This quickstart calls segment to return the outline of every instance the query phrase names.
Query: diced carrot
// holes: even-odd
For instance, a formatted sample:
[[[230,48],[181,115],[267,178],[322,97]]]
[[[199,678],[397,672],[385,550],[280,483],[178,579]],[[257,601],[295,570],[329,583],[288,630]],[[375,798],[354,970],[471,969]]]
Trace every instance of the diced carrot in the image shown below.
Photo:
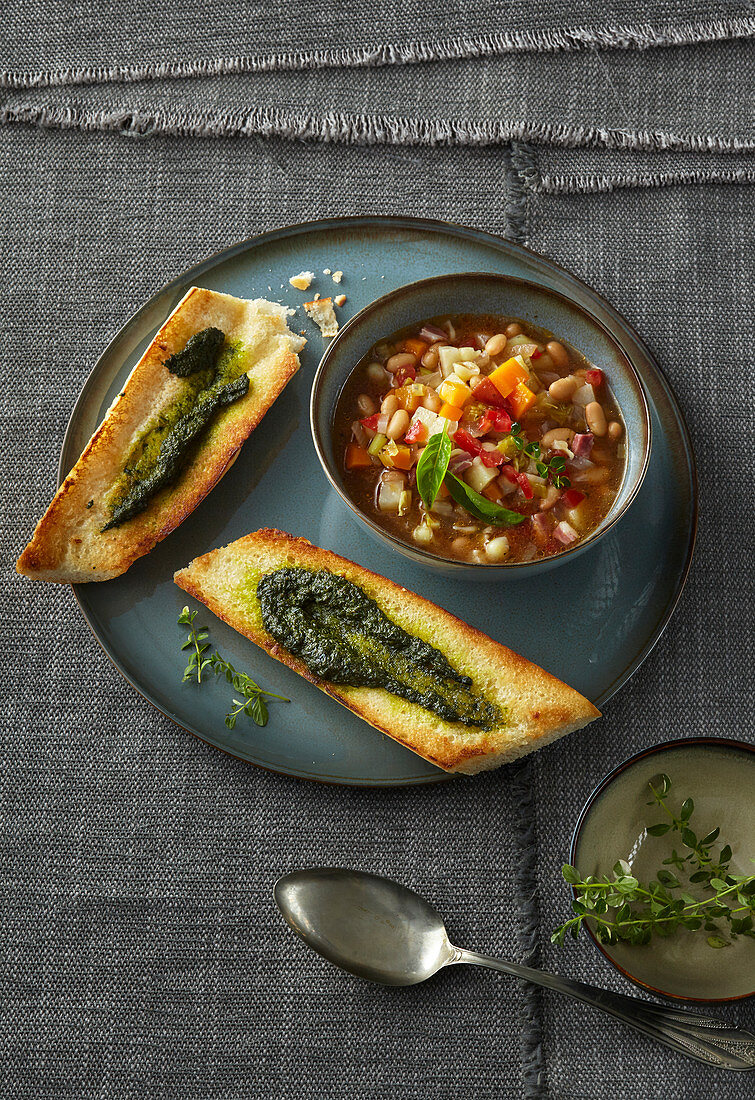
[[[444,403],[442,406],[438,415],[450,421],[457,422],[461,419],[463,412],[461,408],[454,406],[448,403]]]
[[[395,388],[392,393],[398,401],[400,407],[411,413],[413,413],[422,403],[425,394],[414,391],[411,383],[408,385]],[[426,393],[428,388],[423,387]]]
[[[347,444],[345,459],[345,465],[347,469],[354,469],[372,466],[371,458],[366,449],[354,443]]]
[[[460,380],[448,378],[442,382],[438,389],[438,392],[443,401],[460,409],[472,398],[472,389]]]
[[[529,372],[520,364],[516,358],[510,358],[498,367],[488,376],[488,380],[492,383],[503,397],[508,397],[519,383],[524,382],[529,376]]]
[[[532,406],[536,399],[536,396],[524,383],[520,382],[509,395],[508,399],[513,414],[516,419],[520,419],[525,412]]]
[[[419,358],[428,350],[429,344],[418,338],[411,337],[403,340],[403,348],[406,352],[410,352]]]
[[[450,494],[445,482],[442,482],[438,491],[436,499],[442,499],[449,498]]]
[[[482,495],[492,501],[497,501],[501,499],[501,489],[496,483],[496,481],[493,481],[482,490]]]
[[[413,464],[413,460],[411,452],[409,448],[404,446],[399,446],[397,452],[393,457],[393,468],[404,470],[409,470]]]
[[[390,469],[398,469],[407,470],[411,468],[413,461],[410,449],[405,446],[399,445],[394,441],[392,441],[380,451],[379,457],[384,466]]]

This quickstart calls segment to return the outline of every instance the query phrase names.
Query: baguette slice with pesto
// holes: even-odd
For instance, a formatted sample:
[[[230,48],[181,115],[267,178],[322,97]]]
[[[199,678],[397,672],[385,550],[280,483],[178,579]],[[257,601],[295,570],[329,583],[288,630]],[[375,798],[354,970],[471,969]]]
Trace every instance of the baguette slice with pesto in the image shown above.
[[[102,581],[119,576],[177,527],[197,506],[230,467],[247,438],[299,368],[298,352],[306,341],[288,330],[286,307],[263,299],[247,300],[193,286],[158,331],[55,496],[18,561],[17,571],[31,578],[64,583]]]
[[[537,666],[414,593],[335,554],[279,531],[263,529],[194,560],[174,577],[177,584],[245,636],[378,729],[445,771],[472,774],[502,765],[589,723],[600,714],[587,699]],[[440,703],[429,707],[378,686],[356,686],[320,676],[316,668],[330,667],[341,681],[345,675],[338,663],[344,653],[344,664],[358,665],[365,655],[368,667],[387,653],[380,632],[383,619],[404,633],[389,659],[394,672],[429,697],[433,696],[435,675]],[[448,698],[466,718],[452,721],[441,715]],[[370,614],[378,624],[377,645],[372,645]],[[344,637],[349,641],[348,653],[339,644]],[[399,648],[408,642],[408,659]],[[364,597],[376,605],[373,612],[365,603]],[[343,577],[361,592],[340,582]]]

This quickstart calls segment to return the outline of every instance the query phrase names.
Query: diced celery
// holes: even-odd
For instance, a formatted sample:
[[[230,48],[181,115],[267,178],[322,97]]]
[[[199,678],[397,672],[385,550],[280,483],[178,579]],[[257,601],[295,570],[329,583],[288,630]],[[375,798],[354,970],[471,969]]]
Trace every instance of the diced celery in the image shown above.
[[[369,454],[373,456],[377,456],[379,452],[388,441],[387,436],[381,434],[377,434],[370,443],[367,449]]]
[[[386,446],[382,448],[378,456],[383,465],[391,469],[393,465],[392,458],[399,453],[399,448],[396,441],[390,441]]]
[[[518,452],[513,435],[507,435],[498,442],[497,447],[498,451],[506,457],[510,459],[515,458]]]
[[[408,490],[403,490],[399,499],[398,510],[398,514],[400,517],[406,515],[410,509],[412,500],[412,493]]]

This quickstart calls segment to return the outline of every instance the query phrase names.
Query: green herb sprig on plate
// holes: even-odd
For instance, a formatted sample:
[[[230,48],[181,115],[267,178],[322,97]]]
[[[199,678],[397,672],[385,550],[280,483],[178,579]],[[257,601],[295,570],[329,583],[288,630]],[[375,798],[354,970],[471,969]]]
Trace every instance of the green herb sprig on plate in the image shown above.
[[[589,920],[599,941],[607,945],[625,942],[634,945],[648,944],[654,934],[665,938],[680,928],[707,933],[707,943],[713,948],[725,948],[740,936],[755,937],[755,875],[735,875],[728,872],[733,850],[726,843],[716,855],[713,848],[721,833],[717,827],[699,839],[689,824],[695,805],[690,797],[683,802],[678,813],[672,811],[667,801],[671,786],[670,778],[663,773],[649,787],[654,799],[646,805],[659,805],[668,820],[647,826],[646,833],[657,838],[673,832],[679,835],[682,852],[673,849],[649,884],[640,883],[625,860],[616,861],[610,878],[582,877],[576,868],[567,864],[562,867],[562,875],[578,894],[571,904],[576,915],[553,931],[551,941],[562,946],[567,932],[576,938],[585,920]],[[687,888],[692,883],[709,894],[701,898],[692,897]],[[686,882],[668,868],[672,866],[686,878]]]
[[[204,656],[210,646],[207,627],[195,627],[196,612],[184,606],[177,620],[179,625],[189,626],[187,639],[182,646],[183,650],[191,649],[192,653],[183,675],[183,682],[195,682],[201,685],[203,676],[208,669],[218,675],[223,675],[227,681],[244,699],[232,698],[233,705],[225,717],[225,725],[230,729],[234,729],[239,715],[243,713],[250,717],[258,726],[266,726],[269,715],[264,696],[288,702],[287,698],[263,689],[246,674],[238,671],[217,652]]]

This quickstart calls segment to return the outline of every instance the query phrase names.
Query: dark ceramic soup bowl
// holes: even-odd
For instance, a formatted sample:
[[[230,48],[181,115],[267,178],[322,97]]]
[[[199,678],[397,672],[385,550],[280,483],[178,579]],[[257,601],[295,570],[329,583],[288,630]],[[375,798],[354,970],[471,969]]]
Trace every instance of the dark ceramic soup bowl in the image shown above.
[[[590,549],[627,511],[642,483],[650,458],[651,430],[647,399],[642,382],[620,344],[603,325],[585,309],[555,291],[515,277],[489,273],[460,273],[425,279],[394,290],[365,307],[344,326],[323,355],[312,387],[310,416],[314,445],[326,476],[355,519],[384,544],[418,564],[448,575],[490,580],[495,577],[531,575],[552,568]],[[343,481],[341,453],[336,453],[333,437],[334,415],[340,393],[354,369],[373,346],[397,331],[426,319],[446,314],[473,314],[509,317],[553,334],[555,339],[567,341],[592,364],[605,369],[626,426],[626,461],[620,488],[606,516],[586,538],[547,557],[526,562],[475,563],[435,555],[385,529],[352,500]]]
[[[690,826],[699,838],[720,827],[720,836],[710,849],[714,859],[726,843],[732,847],[730,874],[751,875],[755,846],[755,745],[730,739],[701,737],[666,742],[643,751],[623,762],[600,782],[583,809],[572,837],[570,861],[581,873],[601,879],[610,874],[617,859],[628,860],[632,874],[644,883],[655,877],[674,847],[685,855],[689,850],[675,831],[658,837],[647,833],[647,825],[668,822],[668,817],[653,801],[648,782],[659,788],[659,774],[665,774],[671,782],[667,805],[679,817],[682,801],[691,798],[694,805]],[[712,1002],[750,997],[755,989],[755,940],[742,935],[723,949],[710,946],[705,931],[678,930],[669,937],[653,937],[648,945],[601,944],[587,921],[587,929],[599,950],[623,975],[650,992],[677,999]],[[684,871],[679,872],[682,887],[701,898],[712,896],[703,889],[686,884]]]

